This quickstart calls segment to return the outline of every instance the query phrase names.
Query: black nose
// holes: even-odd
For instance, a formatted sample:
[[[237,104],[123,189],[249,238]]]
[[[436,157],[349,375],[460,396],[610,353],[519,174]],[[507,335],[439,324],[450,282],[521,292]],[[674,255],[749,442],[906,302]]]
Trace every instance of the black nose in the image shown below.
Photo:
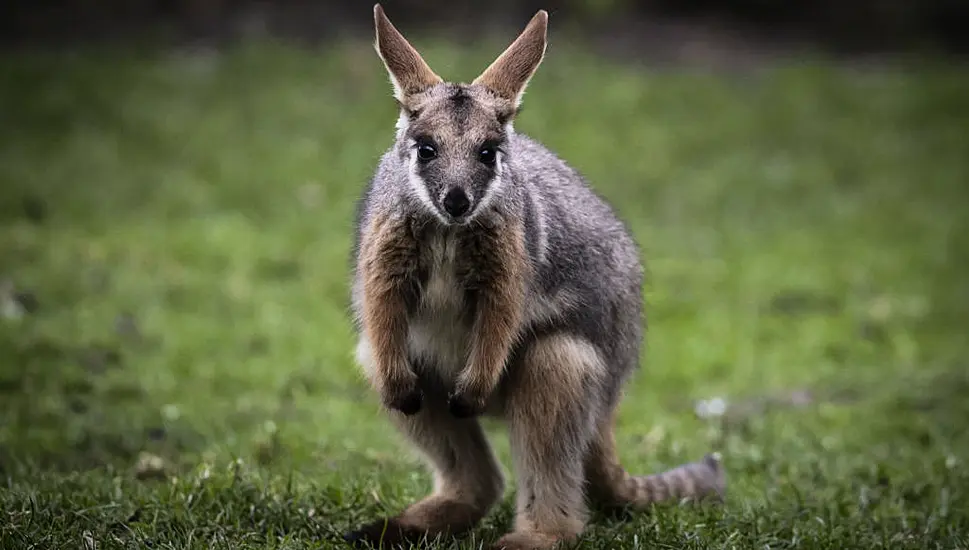
[[[448,191],[443,200],[443,205],[446,212],[451,216],[458,217],[467,213],[470,207],[470,200],[464,191],[461,188],[455,187]]]

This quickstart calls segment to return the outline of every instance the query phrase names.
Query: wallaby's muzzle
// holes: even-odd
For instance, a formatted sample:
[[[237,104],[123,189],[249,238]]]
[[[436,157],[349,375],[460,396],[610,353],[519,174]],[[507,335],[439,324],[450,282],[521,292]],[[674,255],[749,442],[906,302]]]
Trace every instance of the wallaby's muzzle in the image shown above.
[[[448,216],[457,220],[469,213],[472,205],[468,194],[460,187],[455,186],[449,189],[442,199],[442,206]]]

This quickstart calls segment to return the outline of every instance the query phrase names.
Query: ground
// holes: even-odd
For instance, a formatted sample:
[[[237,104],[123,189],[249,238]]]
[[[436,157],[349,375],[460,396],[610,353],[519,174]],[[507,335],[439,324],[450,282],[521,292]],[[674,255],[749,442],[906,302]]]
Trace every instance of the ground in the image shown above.
[[[354,202],[393,134],[395,114],[388,81],[366,40],[307,51],[265,44],[237,47],[221,54],[88,50],[72,55],[17,54],[1,58],[0,123],[0,351],[0,548],[338,548],[343,530],[409,503],[429,490],[428,475],[395,435],[351,360],[348,272]],[[582,171],[630,224],[650,272],[645,294],[650,326],[641,370],[628,388],[617,426],[622,459],[634,473],[658,471],[718,451],[729,476],[729,496],[723,507],[664,507],[627,517],[595,517],[582,548],[965,548],[969,542],[969,415],[967,355],[969,205],[969,77],[962,70],[929,63],[849,70],[811,59],[745,74],[645,69],[590,58],[560,40],[531,84],[517,128],[546,143]],[[419,44],[434,68],[450,78],[470,80],[499,48],[460,52],[426,41]],[[476,548],[511,527],[512,483],[505,500],[468,540],[431,543],[427,548]],[[500,423],[487,425],[510,478],[507,441]],[[727,414],[703,418],[695,403],[724,398]]]

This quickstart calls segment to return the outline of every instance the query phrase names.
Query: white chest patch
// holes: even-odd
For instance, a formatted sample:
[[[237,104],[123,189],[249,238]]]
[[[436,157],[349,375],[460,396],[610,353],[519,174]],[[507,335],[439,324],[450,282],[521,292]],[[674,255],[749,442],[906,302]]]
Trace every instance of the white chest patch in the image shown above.
[[[459,246],[454,238],[442,237],[431,240],[426,252],[428,261],[428,277],[420,296],[420,304],[416,313],[409,319],[408,340],[410,354],[425,360],[445,380],[453,380],[467,362],[471,324],[470,318],[465,310],[465,294],[458,281],[456,259]]]

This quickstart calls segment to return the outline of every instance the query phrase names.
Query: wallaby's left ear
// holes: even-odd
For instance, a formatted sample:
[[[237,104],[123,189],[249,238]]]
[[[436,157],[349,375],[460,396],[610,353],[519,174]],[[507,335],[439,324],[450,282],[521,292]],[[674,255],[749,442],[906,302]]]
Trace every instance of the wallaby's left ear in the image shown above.
[[[421,92],[441,82],[441,78],[431,69],[418,52],[402,35],[390,21],[379,4],[374,4],[375,47],[389,74],[394,88],[394,95],[400,103],[406,103],[408,96]]]
[[[484,85],[499,96],[512,102],[516,108],[520,105],[521,98],[528,83],[542,61],[545,53],[548,15],[545,10],[539,10],[517,38],[473,83]]]

